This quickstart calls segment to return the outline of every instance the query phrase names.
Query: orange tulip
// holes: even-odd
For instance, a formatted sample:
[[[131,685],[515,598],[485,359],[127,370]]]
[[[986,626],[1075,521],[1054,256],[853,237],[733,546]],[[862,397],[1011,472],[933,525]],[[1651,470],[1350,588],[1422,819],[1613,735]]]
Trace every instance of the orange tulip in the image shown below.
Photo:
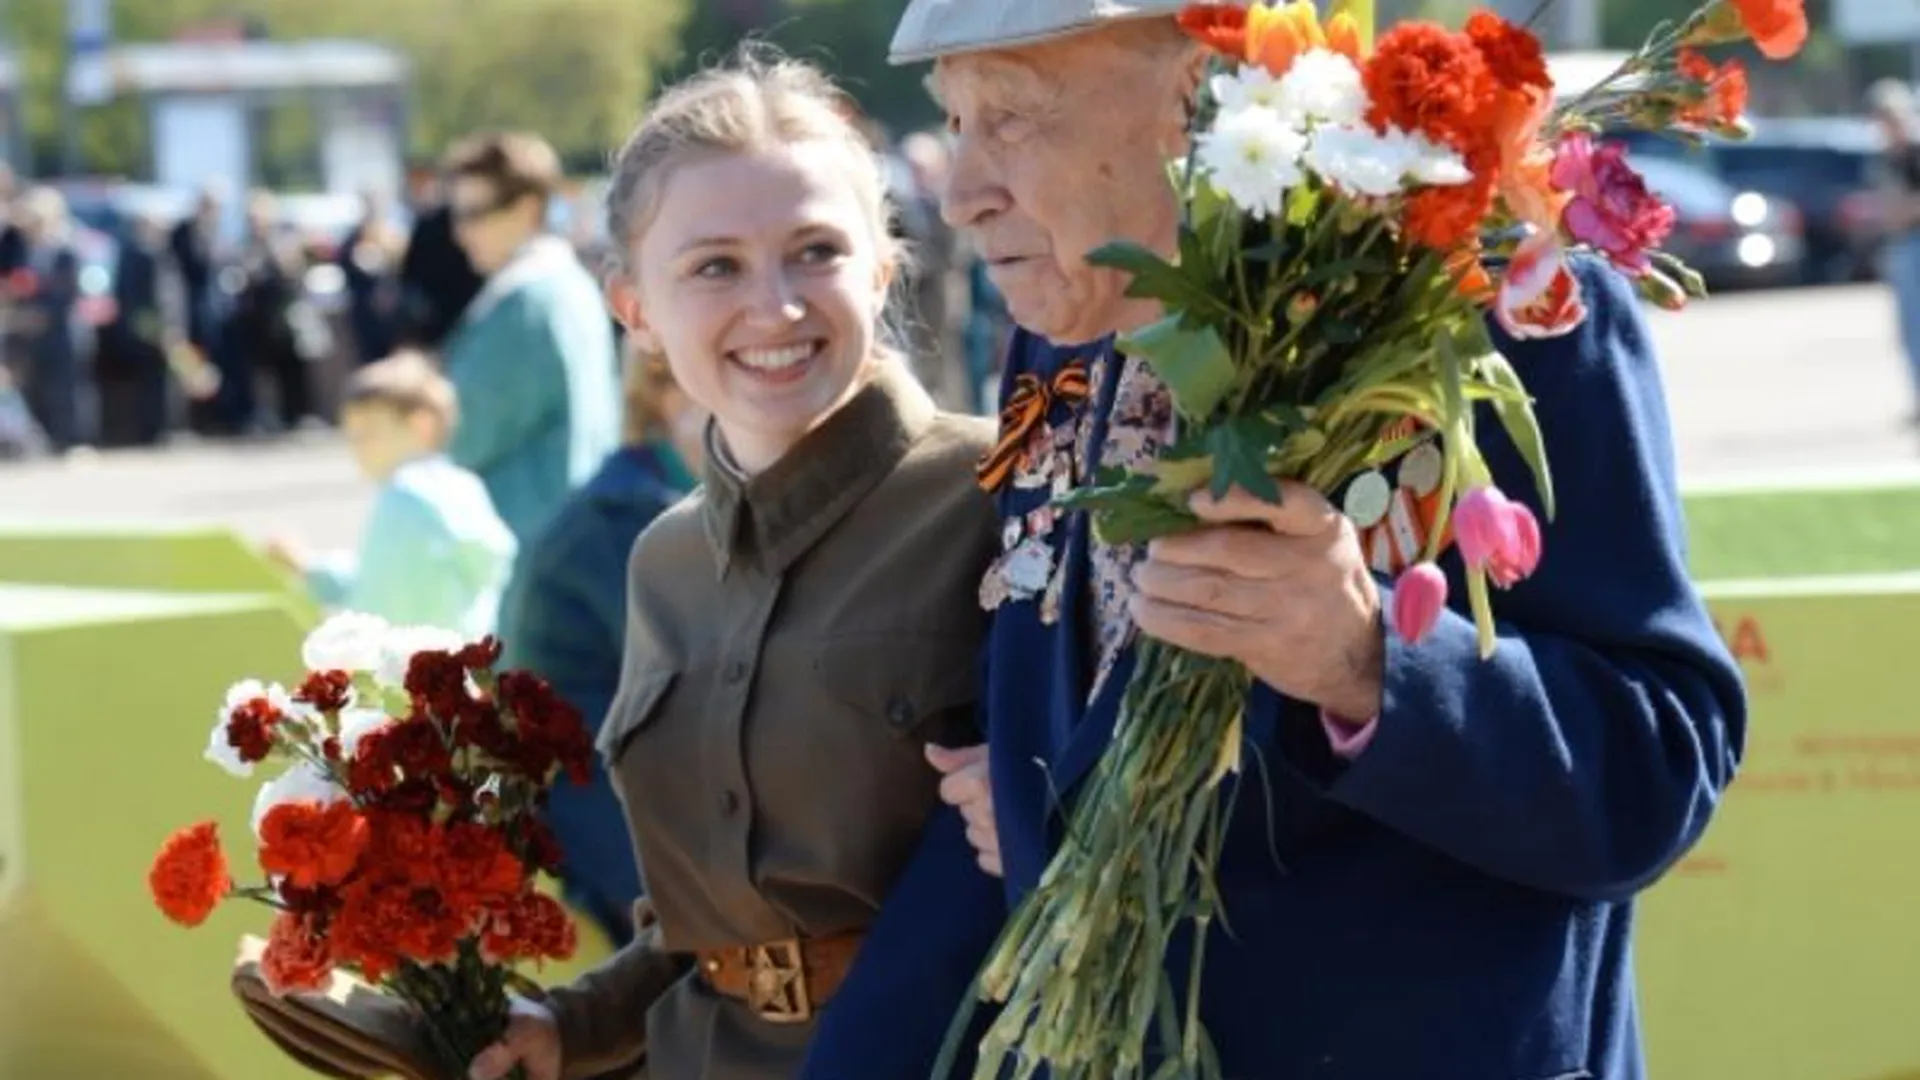
[[[1247,10],[1245,60],[1262,65],[1276,78],[1283,76],[1300,54],[1313,49],[1327,49],[1343,54],[1358,65],[1363,57],[1360,27],[1352,16],[1344,12],[1334,16],[1323,28],[1312,0],[1293,0],[1283,6],[1257,5]]]

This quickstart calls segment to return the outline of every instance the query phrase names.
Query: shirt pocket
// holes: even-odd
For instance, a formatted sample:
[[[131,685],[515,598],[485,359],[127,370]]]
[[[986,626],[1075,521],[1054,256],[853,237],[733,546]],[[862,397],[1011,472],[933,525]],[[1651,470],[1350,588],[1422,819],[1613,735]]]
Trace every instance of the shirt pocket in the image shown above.
[[[939,634],[862,634],[831,637],[818,642],[813,671],[825,692],[900,741],[917,746],[929,742],[961,747],[980,741],[981,731],[976,712],[980,690],[979,665],[981,641],[971,636]]]
[[[606,720],[596,738],[596,747],[604,763],[610,767],[615,765],[634,737],[659,716],[665,699],[680,673],[667,669],[641,670],[622,683],[609,710]]]

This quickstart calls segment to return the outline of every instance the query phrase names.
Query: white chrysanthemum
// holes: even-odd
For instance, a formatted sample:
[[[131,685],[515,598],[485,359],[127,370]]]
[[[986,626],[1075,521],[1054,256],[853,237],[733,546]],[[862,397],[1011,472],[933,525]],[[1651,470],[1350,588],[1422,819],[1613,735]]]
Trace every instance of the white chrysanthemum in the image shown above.
[[[1471,176],[1459,154],[1422,136],[1393,127],[1381,134],[1363,125],[1316,128],[1303,159],[1314,172],[1349,194],[1377,197],[1394,196],[1412,185],[1451,185],[1466,182]]]
[[[1277,108],[1283,117],[1298,126],[1322,123],[1359,125],[1367,106],[1368,100],[1359,69],[1344,55],[1324,49],[1312,49],[1298,56],[1286,74],[1278,83]]]
[[[278,684],[266,684],[250,678],[237,683],[229,688],[210,735],[204,757],[236,777],[247,778],[253,774],[253,764],[241,759],[229,736],[228,727],[232,711],[251,701],[263,698],[273,707],[284,714],[295,717],[304,716],[306,712],[294,703],[284,688]]]
[[[1322,126],[1313,132],[1304,160],[1315,173],[1350,195],[1383,197],[1399,193],[1413,164],[1412,148],[1401,141],[1389,139],[1366,127]]]
[[[1405,140],[1412,160],[1407,173],[1416,184],[1432,186],[1452,186],[1466,183],[1472,179],[1472,174],[1461,155],[1449,147],[1429,139],[1421,134],[1404,132],[1394,129],[1389,133]]]
[[[294,764],[279,777],[263,785],[256,799],[252,815],[252,829],[257,839],[265,817],[272,808],[283,803],[316,802],[324,805],[347,799],[348,794],[345,789],[332,781],[325,772],[310,762],[302,761]]]
[[[428,626],[390,627],[381,640],[380,660],[375,670],[375,679],[384,686],[402,687],[412,657],[418,652],[436,651],[459,652],[467,643],[464,637],[452,631]]]
[[[1287,191],[1304,180],[1300,157],[1306,146],[1307,135],[1288,126],[1274,111],[1260,108],[1248,108],[1220,115],[1212,130],[1200,136],[1199,160],[1214,185],[1237,206],[1258,219],[1280,213]]]
[[[1222,114],[1237,112],[1250,108],[1263,108],[1277,111],[1280,106],[1280,83],[1261,65],[1247,64],[1232,72],[1214,75],[1209,82],[1209,86]]]
[[[381,642],[391,628],[386,621],[375,616],[360,613],[346,612],[332,616],[308,636],[302,648],[302,661],[309,670],[321,671],[372,672],[378,668],[381,657]]]
[[[357,708],[343,711],[340,716],[339,742],[342,760],[351,760],[355,755],[360,741],[366,736],[396,722],[393,717],[384,711],[376,709]]]

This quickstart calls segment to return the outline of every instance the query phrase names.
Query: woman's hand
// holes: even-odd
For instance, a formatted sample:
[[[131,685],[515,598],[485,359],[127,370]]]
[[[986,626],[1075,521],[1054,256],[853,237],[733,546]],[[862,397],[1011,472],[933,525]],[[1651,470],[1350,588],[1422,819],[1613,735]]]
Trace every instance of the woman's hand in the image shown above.
[[[511,1013],[507,1028],[500,1040],[479,1053],[470,1065],[469,1080],[503,1080],[517,1064],[525,1069],[527,1080],[561,1080],[562,1051],[557,1021],[553,1013],[544,1005],[515,996],[511,1001]]]

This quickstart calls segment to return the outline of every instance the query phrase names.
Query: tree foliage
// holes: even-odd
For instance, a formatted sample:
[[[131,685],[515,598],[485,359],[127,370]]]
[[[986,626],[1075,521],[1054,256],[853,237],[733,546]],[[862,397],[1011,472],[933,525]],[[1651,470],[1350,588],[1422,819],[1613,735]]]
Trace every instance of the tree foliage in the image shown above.
[[[691,0],[266,0],[172,0],[123,2],[114,5],[116,41],[163,41],[206,20],[232,16],[252,17],[276,40],[325,37],[379,41],[401,50],[412,61],[411,150],[430,155],[465,131],[513,126],[541,131],[576,165],[597,166],[635,122],[663,64],[673,61]],[[65,4],[34,0],[8,7],[11,35],[25,71],[26,127],[40,159],[57,158],[62,135],[61,86],[65,32]],[[79,129],[83,166],[93,172],[139,171],[144,164],[142,107],[136,102],[87,110]],[[300,108],[275,110],[273,127],[300,127]],[[272,137],[269,144],[300,141]]]

